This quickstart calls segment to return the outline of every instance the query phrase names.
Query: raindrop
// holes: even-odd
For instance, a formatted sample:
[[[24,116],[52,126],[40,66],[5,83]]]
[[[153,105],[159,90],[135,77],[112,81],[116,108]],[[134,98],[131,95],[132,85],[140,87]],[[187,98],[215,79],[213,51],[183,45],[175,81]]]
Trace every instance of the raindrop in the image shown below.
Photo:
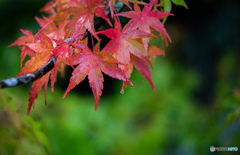
[[[124,94],[124,89],[123,89],[119,92],[122,94]]]

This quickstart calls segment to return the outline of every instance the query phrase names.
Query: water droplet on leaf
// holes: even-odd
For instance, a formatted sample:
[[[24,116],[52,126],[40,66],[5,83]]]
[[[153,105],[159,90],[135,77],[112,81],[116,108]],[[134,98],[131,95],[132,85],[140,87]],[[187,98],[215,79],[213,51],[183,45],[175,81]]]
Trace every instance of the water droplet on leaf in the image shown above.
[[[124,90],[121,90],[120,93],[123,94],[124,94]]]

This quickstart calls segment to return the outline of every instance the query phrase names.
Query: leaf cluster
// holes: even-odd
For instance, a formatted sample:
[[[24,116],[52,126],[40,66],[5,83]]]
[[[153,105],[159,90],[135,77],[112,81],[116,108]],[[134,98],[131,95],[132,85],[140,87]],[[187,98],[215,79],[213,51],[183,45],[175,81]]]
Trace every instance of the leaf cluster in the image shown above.
[[[25,30],[20,30],[25,34],[9,46],[18,46],[21,50],[21,70],[18,76],[36,72],[49,62],[50,60],[55,59],[54,67],[47,73],[39,79],[34,82],[31,88],[28,109],[28,115],[40,91],[44,86],[45,94],[45,103],[46,101],[46,93],[47,85],[50,78],[52,91],[54,90],[54,85],[58,72],[64,74],[65,66],[70,66],[74,69],[67,89],[63,97],[72,89],[88,76],[89,83],[94,95],[95,101],[95,111],[97,108],[99,99],[102,94],[104,78],[102,73],[119,80],[123,80],[122,93],[128,82],[133,87],[133,83],[129,80],[131,76],[134,67],[145,77],[150,84],[155,93],[155,90],[151,75],[150,68],[154,60],[157,55],[164,55],[164,50],[158,48],[149,44],[149,39],[153,37],[162,37],[164,45],[167,45],[171,40],[161,20],[174,14],[164,11],[164,5],[165,1],[152,0],[148,3],[136,0],[119,0],[131,9],[130,11],[118,13],[116,9],[117,5],[116,0],[55,0],[47,3],[41,10],[50,16],[41,18],[35,17],[41,28],[34,36],[31,31]],[[101,19],[107,22],[112,28],[102,30],[98,31],[95,26],[96,19]],[[101,51],[100,46],[101,39],[97,34],[105,34],[110,40]],[[93,49],[88,48],[88,38],[90,36],[93,44],[93,36],[98,41]],[[119,16],[130,18],[129,22],[122,28]],[[22,64],[27,55],[31,57],[23,66]],[[114,19],[114,25],[111,23],[110,18]],[[153,34],[153,30],[159,32],[159,34]],[[85,33],[91,33],[88,37]],[[130,7],[132,2],[134,8]],[[143,7],[142,11],[139,6]]]

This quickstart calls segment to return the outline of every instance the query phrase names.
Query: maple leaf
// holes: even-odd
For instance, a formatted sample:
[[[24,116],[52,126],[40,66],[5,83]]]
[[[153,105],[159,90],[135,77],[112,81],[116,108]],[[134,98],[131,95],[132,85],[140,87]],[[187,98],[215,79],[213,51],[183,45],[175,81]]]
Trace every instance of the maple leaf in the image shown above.
[[[115,29],[110,29],[102,31],[97,32],[99,33],[103,33],[104,34],[111,39],[107,45],[105,46],[103,50],[108,52],[108,53],[112,55],[115,54],[115,58],[120,62],[128,64],[129,65],[122,66],[124,65],[119,65],[120,68],[124,71],[128,78],[130,78],[133,68],[133,64],[137,70],[146,78],[152,87],[152,88],[155,93],[155,88],[153,83],[152,81],[150,69],[148,56],[152,56],[161,55],[163,51],[154,46],[148,46],[151,47],[148,52],[145,52],[145,49],[142,44],[141,44],[136,40],[134,39],[138,39],[144,37],[154,37],[154,35],[152,35],[143,31],[137,30],[132,30],[131,24],[127,24],[122,31],[120,26],[118,22],[115,17]],[[154,54],[153,50],[157,50]],[[127,85],[124,82],[123,86]]]
[[[41,12],[45,12],[51,14],[53,12],[53,8],[55,5],[56,4],[52,1],[47,2],[44,6],[44,7],[41,8],[40,11]]]
[[[31,87],[29,101],[27,114],[28,116],[32,107],[34,108],[34,104],[35,100],[38,96],[38,95],[41,90],[44,84],[44,88],[45,102],[46,105],[46,95],[47,85],[49,80],[50,72],[46,74],[41,78],[35,81]]]
[[[94,95],[95,101],[95,110],[97,110],[98,103],[99,99],[102,94],[103,86],[103,81],[104,81],[102,72],[103,72],[109,76],[126,82],[133,86],[133,85],[127,78],[120,68],[117,65],[118,61],[113,58],[112,56],[107,53],[103,51],[99,51],[100,42],[99,42],[95,45],[93,53],[87,46],[79,44],[71,44],[75,47],[82,51],[83,49],[83,53],[77,53],[71,56],[70,61],[73,64],[71,65],[75,65],[79,64],[74,70],[70,79],[70,82],[66,91],[64,95],[63,96],[64,99],[68,92],[81,82],[88,74],[89,83]]]
[[[131,75],[133,70],[133,66],[145,77],[151,86],[154,92],[156,92],[152,79],[151,74],[149,63],[148,59],[141,59],[137,57],[132,54],[130,54],[130,63],[128,67],[119,65],[123,70],[127,70],[127,76],[129,79]],[[165,52],[157,47],[152,45],[149,45],[147,55],[152,59],[150,59],[153,64],[157,55],[164,55]],[[123,85],[125,85],[124,83]]]
[[[145,31],[136,30],[132,29],[131,25],[126,25],[122,31],[119,22],[118,22],[115,17],[115,29],[110,28],[110,29],[105,30],[97,32],[106,35],[107,37],[111,39],[108,43],[104,48],[103,51],[105,51],[109,53],[111,55],[115,54],[115,58],[120,62],[124,64],[129,64],[130,60],[130,53],[140,58],[145,59],[147,55],[143,46],[143,45],[136,40],[137,39],[145,37],[155,37],[155,35],[149,33],[143,32]]]
[[[147,80],[150,84],[154,92],[156,92],[152,79],[151,74],[150,68],[147,61],[143,59],[141,59],[131,54],[131,64],[135,66],[135,67]]]
[[[51,77],[51,83],[52,93],[54,90],[54,84],[56,80],[57,72],[59,66],[61,62],[65,60],[66,61],[70,57],[71,53],[72,52],[70,46],[68,45],[72,43],[71,42],[67,43],[63,40],[58,40],[57,43],[59,46],[55,47],[53,51],[52,50],[53,57],[57,57],[57,59],[53,69],[52,68]]]
[[[165,55],[165,52],[157,47],[152,45],[149,45],[148,54],[148,56],[153,57],[159,55]]]
[[[43,12],[51,14],[55,14],[55,15],[59,13],[59,11],[65,7],[66,7],[70,0],[54,0],[47,2],[40,10],[40,12]]]
[[[57,38],[55,36],[57,35],[58,29],[55,24],[55,23],[51,21],[53,20],[46,18],[48,17],[43,16],[43,19],[41,19],[37,17],[35,17],[35,18],[39,24],[43,29],[41,31],[49,37],[53,38]]]
[[[15,46],[22,46],[18,48],[22,49],[20,50],[22,51],[20,56],[21,60],[21,67],[22,69],[22,65],[23,61],[28,54],[30,57],[34,55],[33,51],[26,46],[24,45],[27,43],[32,43],[34,42],[36,38],[35,37],[32,33],[32,32],[28,30],[20,29],[25,36],[23,36],[19,37],[16,41],[8,46],[8,47]]]
[[[155,46],[149,44],[148,49],[148,55],[150,60],[152,64],[155,62],[156,56],[161,55],[165,56],[165,51],[162,50]]]
[[[110,25],[112,25],[106,14],[104,10],[104,5],[101,5],[92,0],[90,1],[91,0],[87,1],[83,4],[83,3],[76,1],[75,0],[76,5],[72,6],[68,7],[70,8],[63,9],[64,12],[74,16],[69,22],[67,26],[66,25],[66,30],[68,30],[68,35],[73,34],[72,36],[75,37],[77,36],[85,33],[86,29],[98,40],[99,40],[99,38],[96,34],[94,27],[94,14],[106,20],[109,24]]]
[[[27,43],[31,43],[34,42],[35,37],[34,36],[31,31],[22,29],[20,29],[25,36],[23,36],[19,37],[16,41],[8,46],[9,47],[18,45],[16,46],[20,46],[23,45]]]
[[[45,35],[40,31],[39,31],[36,37],[37,37],[35,43],[28,43],[24,45],[28,46],[35,54],[31,57],[31,59],[26,62],[24,66],[21,70],[21,72],[17,75],[20,76],[29,73],[31,73],[44,66],[52,57],[52,51],[54,48],[53,42],[52,39],[51,39]]]
[[[43,16],[43,19],[36,17],[35,18],[40,26],[41,26],[41,32],[42,32],[49,37],[55,39],[60,39],[64,38],[65,34],[64,27],[66,26],[67,22],[66,22],[60,18],[64,18],[67,19],[68,17],[69,16],[63,13],[59,13],[56,15],[47,17]]]
[[[163,19],[165,17],[173,14],[161,12],[162,11],[151,11],[152,8],[155,1],[156,0],[152,0],[149,4],[145,5],[142,11],[141,10],[137,3],[134,4],[134,10],[136,11],[132,11],[124,12],[116,14],[118,16],[123,16],[129,18],[133,18],[129,21],[128,25],[129,23],[133,28],[134,29],[138,28],[138,29],[146,32],[149,33],[151,32],[150,27],[151,27],[157,31],[161,34],[162,34],[166,44],[167,44],[167,39],[171,42],[170,36],[168,34],[164,26],[159,20],[159,19]],[[143,40],[144,46],[147,50],[147,46],[149,42],[149,40],[148,38],[144,38]]]

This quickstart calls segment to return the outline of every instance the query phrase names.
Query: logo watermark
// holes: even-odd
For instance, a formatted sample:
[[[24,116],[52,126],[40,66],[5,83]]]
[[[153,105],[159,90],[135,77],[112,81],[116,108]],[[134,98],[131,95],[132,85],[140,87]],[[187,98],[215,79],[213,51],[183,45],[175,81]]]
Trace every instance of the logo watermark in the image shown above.
[[[211,146],[210,149],[211,152],[218,151],[238,151],[238,147],[217,147]]]

